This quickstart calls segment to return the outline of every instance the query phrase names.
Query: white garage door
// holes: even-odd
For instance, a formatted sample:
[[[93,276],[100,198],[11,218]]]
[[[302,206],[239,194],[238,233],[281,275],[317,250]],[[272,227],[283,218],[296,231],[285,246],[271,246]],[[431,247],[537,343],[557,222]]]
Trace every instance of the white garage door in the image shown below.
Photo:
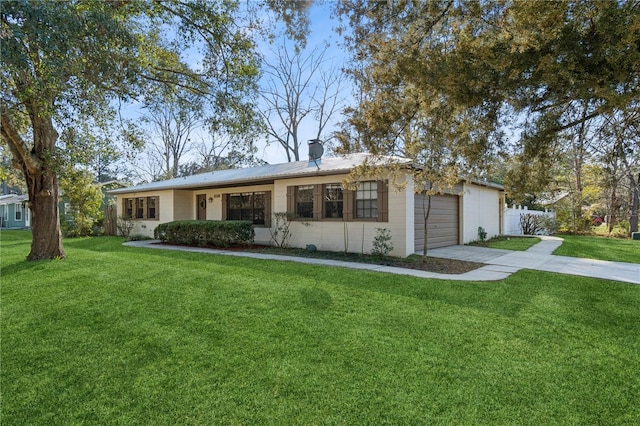
[[[459,244],[459,197],[456,195],[431,195],[431,207],[427,224],[428,236],[427,248],[429,249]],[[415,232],[414,236],[415,240],[415,251],[421,253],[424,247],[424,213],[428,206],[427,195],[415,194]]]

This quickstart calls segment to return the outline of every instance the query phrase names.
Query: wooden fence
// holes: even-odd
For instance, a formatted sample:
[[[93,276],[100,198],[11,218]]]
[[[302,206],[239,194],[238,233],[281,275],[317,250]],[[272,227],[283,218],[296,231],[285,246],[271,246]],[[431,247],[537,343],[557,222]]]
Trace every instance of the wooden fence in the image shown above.
[[[104,225],[104,229],[105,235],[115,236],[118,235],[117,222],[117,211],[115,203],[110,205],[106,206],[105,211]]]

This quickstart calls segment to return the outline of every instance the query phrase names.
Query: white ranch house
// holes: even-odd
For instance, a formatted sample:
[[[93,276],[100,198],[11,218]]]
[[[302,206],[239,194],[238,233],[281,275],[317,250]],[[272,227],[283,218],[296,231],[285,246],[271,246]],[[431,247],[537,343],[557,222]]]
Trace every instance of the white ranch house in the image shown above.
[[[269,228],[274,225],[273,213],[278,212],[290,212],[310,226],[292,221],[290,246],[303,248],[312,243],[320,250],[341,251],[370,252],[377,227],[390,229],[394,249],[391,254],[403,257],[423,251],[424,216],[422,211],[424,194],[416,194],[408,172],[400,177],[406,184],[405,190],[399,190],[386,179],[361,181],[356,191],[341,187],[352,168],[362,163],[367,154],[353,154],[343,157],[326,157],[316,162],[303,161],[238,169],[223,170],[118,189],[108,192],[117,196],[117,215],[132,217],[135,222],[133,233],[152,237],[155,227],[160,223],[176,220],[204,219],[209,220],[253,220],[255,228],[255,243],[268,245],[272,237]],[[504,187],[495,184],[462,181],[455,186],[450,194],[432,196],[432,203],[428,225],[428,248],[467,243],[478,239],[478,227],[484,227],[488,238],[503,233]]]

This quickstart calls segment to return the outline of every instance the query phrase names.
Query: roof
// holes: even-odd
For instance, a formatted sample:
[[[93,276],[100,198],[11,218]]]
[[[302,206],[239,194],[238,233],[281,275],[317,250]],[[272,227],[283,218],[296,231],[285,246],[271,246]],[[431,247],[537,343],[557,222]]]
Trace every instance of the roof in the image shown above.
[[[26,195],[8,194],[6,195],[0,195],[0,205],[5,205],[10,204],[21,203],[26,201],[30,198]]]
[[[348,173],[355,167],[368,160],[372,163],[380,165],[394,163],[412,167],[411,159],[393,156],[374,156],[364,153],[357,153],[336,157],[325,157],[318,160],[317,164],[312,161],[304,161],[292,162],[246,168],[221,170],[183,177],[137,185],[125,188],[120,188],[106,191],[110,194],[117,194],[174,189],[192,189],[235,186],[246,184],[271,183],[277,179],[288,179],[302,177],[331,175]],[[485,182],[469,181],[474,184],[486,186],[503,191],[502,185]]]
[[[230,169],[216,171],[161,181],[142,184],[130,187],[111,190],[107,193],[116,194],[173,189],[192,189],[208,187],[219,187],[262,182],[271,182],[276,179],[287,179],[299,177],[318,176],[348,173],[356,166],[361,165],[367,158],[373,159],[369,154],[360,153],[337,157],[325,157],[317,161],[317,165],[312,161],[302,161],[260,166],[248,168]],[[379,160],[379,164],[391,160],[404,162],[408,160],[397,157],[385,157],[384,160]]]

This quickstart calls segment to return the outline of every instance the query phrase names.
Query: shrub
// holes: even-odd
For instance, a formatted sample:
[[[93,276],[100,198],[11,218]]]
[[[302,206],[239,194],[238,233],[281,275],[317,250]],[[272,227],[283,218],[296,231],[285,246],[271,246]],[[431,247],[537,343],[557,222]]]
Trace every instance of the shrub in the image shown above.
[[[135,226],[135,223],[131,217],[126,215],[122,215],[117,218],[116,226],[118,230],[119,234],[127,238],[129,238],[132,231]]]
[[[539,215],[528,213],[524,214],[524,213],[520,215],[520,227],[524,235],[537,235],[543,230],[541,222]]]
[[[159,240],[173,244],[180,244],[196,246],[207,246],[228,247],[233,245],[248,244],[253,242],[255,234],[252,222],[248,221],[228,221],[190,220],[188,221],[175,221],[161,224],[156,227],[154,231],[154,237]]]
[[[391,239],[392,239],[390,230],[386,228],[376,228],[376,236],[374,237],[372,250],[370,254],[379,256],[383,258],[387,256],[394,249]]]
[[[478,231],[477,231],[479,239],[480,242],[483,243],[486,241],[487,233],[484,228],[480,226],[479,228],[478,226]]]
[[[273,227],[269,229],[271,236],[271,241],[275,247],[283,248],[287,248],[292,234],[290,229],[292,221],[295,217],[292,213],[284,212],[274,212],[273,215],[275,220]],[[304,226],[310,226],[309,222],[302,220],[296,220],[296,222]]]

